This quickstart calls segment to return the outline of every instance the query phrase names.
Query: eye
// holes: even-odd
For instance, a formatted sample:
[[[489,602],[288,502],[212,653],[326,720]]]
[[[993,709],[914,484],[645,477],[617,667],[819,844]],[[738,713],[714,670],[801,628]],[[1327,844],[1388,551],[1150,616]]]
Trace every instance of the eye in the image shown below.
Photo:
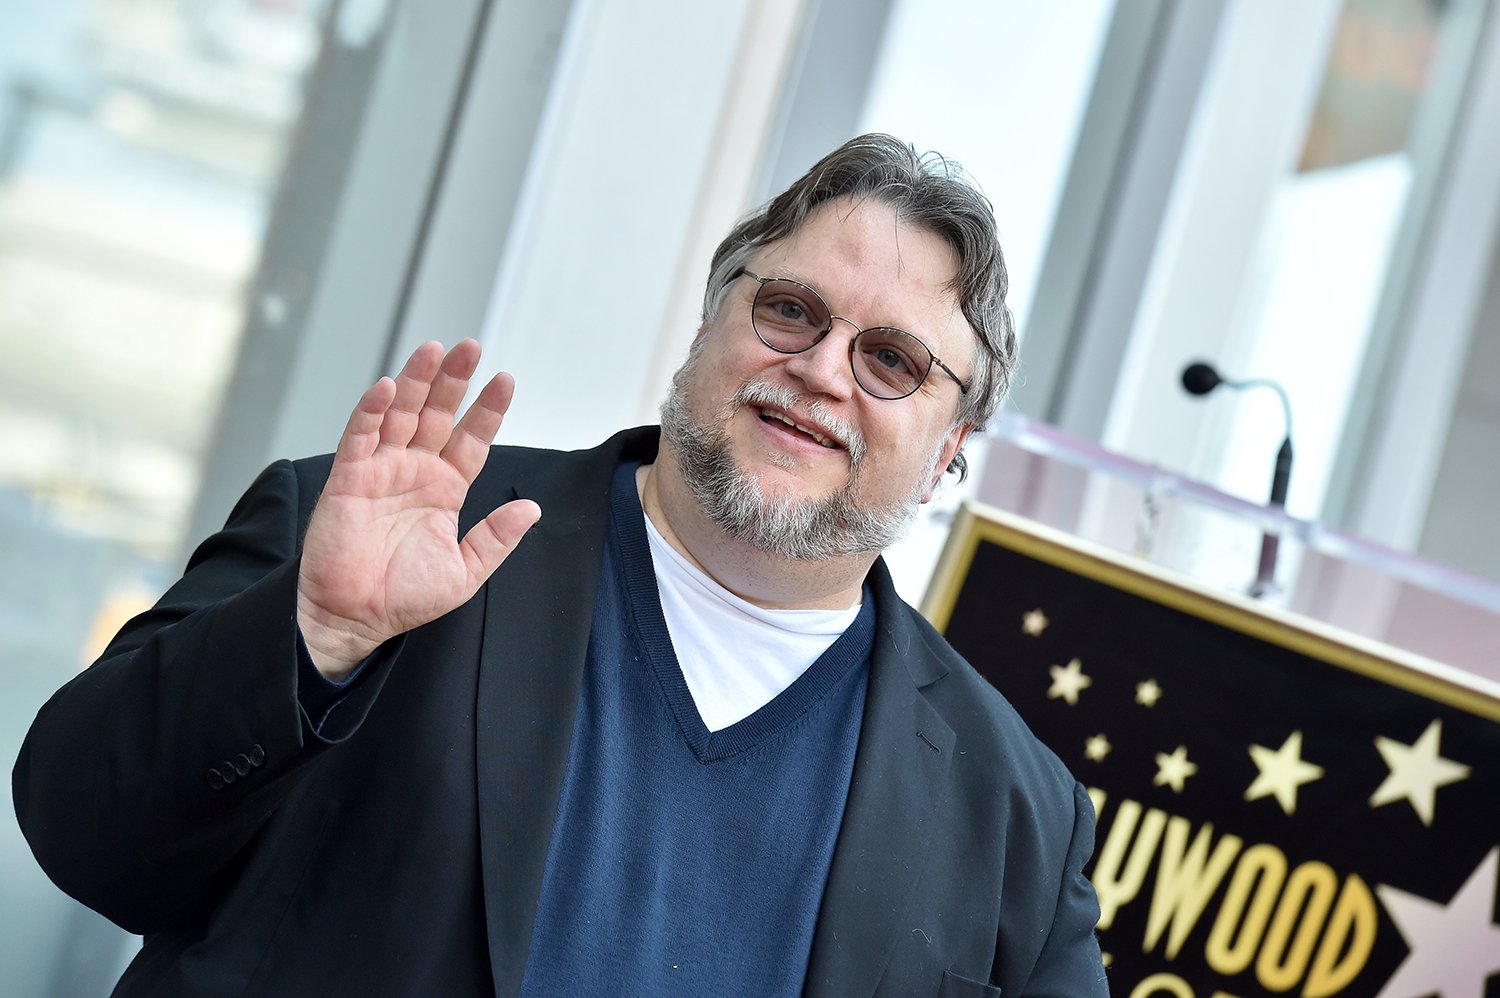
[[[827,320],[825,309],[808,291],[793,283],[784,281],[768,281],[760,290],[755,300],[754,313],[757,323],[775,331],[802,335],[815,334],[822,330]]]
[[[865,353],[878,370],[903,378],[914,378],[922,369],[915,359],[906,351],[889,343],[884,343]]]
[[[785,297],[771,304],[779,318],[793,323],[804,322],[807,314],[805,304],[793,298]]]
[[[871,369],[890,381],[911,381],[922,376],[922,365],[903,344],[887,341],[876,342],[860,352]]]
[[[899,329],[881,327],[864,331],[856,341],[855,368],[856,377],[867,390],[879,397],[900,398],[916,390],[925,377],[930,363],[930,353],[920,341]]]

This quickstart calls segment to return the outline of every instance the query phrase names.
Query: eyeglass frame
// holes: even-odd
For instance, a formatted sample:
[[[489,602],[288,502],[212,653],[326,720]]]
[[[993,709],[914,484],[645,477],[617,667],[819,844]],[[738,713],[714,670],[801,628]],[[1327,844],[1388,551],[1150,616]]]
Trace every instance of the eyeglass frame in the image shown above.
[[[846,317],[834,314],[821,294],[809,285],[789,277],[763,277],[741,267],[728,279],[731,283],[741,277],[749,277],[759,284],[750,304],[752,329],[761,343],[769,349],[786,356],[793,356],[805,352],[821,343],[832,330],[834,320],[841,320],[855,329],[855,335],[851,339],[849,348],[851,371],[859,388],[872,397],[886,401],[898,401],[914,394],[925,384],[934,364],[950,377],[959,388],[962,395],[969,394],[971,385],[964,382],[920,337],[900,327],[887,325],[863,328]],[[910,338],[927,351],[931,361],[922,377],[910,391],[895,397],[877,395],[862,383],[854,366],[855,345],[862,334],[878,330],[891,330]],[[774,281],[786,282],[803,289],[813,296],[822,306],[828,317],[826,324],[811,342],[799,350],[784,350],[768,342],[755,323],[755,306],[761,292],[767,284]]]

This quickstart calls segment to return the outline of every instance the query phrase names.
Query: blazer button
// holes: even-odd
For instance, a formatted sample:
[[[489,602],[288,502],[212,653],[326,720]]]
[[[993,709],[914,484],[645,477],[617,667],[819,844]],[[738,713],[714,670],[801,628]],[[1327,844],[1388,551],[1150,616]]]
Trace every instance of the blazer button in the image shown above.
[[[238,775],[242,777],[248,774],[250,770],[250,766],[248,757],[242,753],[236,759],[232,760],[232,764],[233,768]]]
[[[265,752],[260,744],[255,744],[252,748],[249,754],[249,760],[252,766],[259,767],[263,765],[265,761]]]
[[[223,789],[225,782],[219,770],[211,767],[207,772],[206,777],[211,788],[216,791]]]
[[[220,766],[219,771],[225,784],[231,784],[236,781],[237,775],[232,764],[227,761]]]

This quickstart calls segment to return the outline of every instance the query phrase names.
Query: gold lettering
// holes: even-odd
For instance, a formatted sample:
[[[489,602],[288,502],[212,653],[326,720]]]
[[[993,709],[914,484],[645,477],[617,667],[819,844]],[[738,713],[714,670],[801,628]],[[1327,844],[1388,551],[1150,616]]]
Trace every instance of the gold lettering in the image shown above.
[[[1258,948],[1287,872],[1288,862],[1282,851],[1268,844],[1258,844],[1245,851],[1236,869],[1207,941],[1205,953],[1208,962],[1215,971],[1228,975],[1240,973],[1250,965]]]
[[[1330,867],[1320,862],[1308,862],[1298,866],[1289,877],[1257,959],[1256,969],[1257,979],[1269,990],[1278,992],[1291,990],[1302,979],[1338,889],[1338,877]]]
[[[1168,924],[1172,926],[1165,953],[1167,959],[1175,959],[1243,845],[1243,839],[1227,834],[1208,854],[1214,831],[1211,824],[1203,825],[1189,848],[1187,841],[1191,826],[1185,818],[1174,816],[1167,822],[1152,903],[1149,913],[1143,950],[1148,953],[1156,946]]]
[[[1131,839],[1142,812],[1141,804],[1131,799],[1120,803],[1096,863],[1093,879],[1101,910],[1098,926],[1100,930],[1108,930],[1119,909],[1137,895],[1148,871],[1167,816],[1158,809],[1149,809],[1132,846]],[[1130,849],[1127,862],[1126,848]]]
[[[1132,991],[1129,998],[1147,998],[1164,992],[1178,998],[1194,998],[1194,993],[1188,983],[1176,975],[1168,973],[1159,973],[1142,980]],[[1215,991],[1211,998],[1236,998],[1236,996],[1220,991]]]
[[[1120,909],[1138,896],[1155,861],[1156,875],[1142,951],[1150,954],[1166,937],[1165,958],[1176,960],[1232,866],[1236,866],[1204,946],[1206,962],[1217,974],[1232,975],[1244,972],[1254,962],[1257,979],[1270,992],[1290,992],[1306,976],[1301,998],[1329,998],[1344,989],[1363,970],[1372,951],[1378,926],[1378,910],[1371,890],[1359,876],[1351,873],[1339,891],[1337,873],[1326,864],[1313,860],[1290,871],[1286,855],[1274,845],[1262,843],[1246,848],[1242,838],[1228,833],[1215,842],[1213,824],[1205,824],[1195,832],[1189,820],[1127,799],[1119,801],[1097,856],[1093,879],[1100,905],[1099,930],[1109,930]],[[1190,984],[1174,974],[1158,973],[1141,981],[1131,993],[1132,998],[1165,994],[1180,998],[1195,998]],[[1108,798],[1102,789],[1088,789],[1097,816],[1102,820]],[[1236,998],[1216,990],[1211,998]]]
[[[1356,873],[1347,878],[1334,909],[1302,993],[1305,998],[1326,998],[1341,991],[1363,970],[1373,947],[1378,921],[1376,905],[1370,889]]]
[[[1142,980],[1131,993],[1130,998],[1145,998],[1165,992],[1178,998],[1194,998],[1194,993],[1189,985],[1181,977],[1168,973],[1157,973]]]

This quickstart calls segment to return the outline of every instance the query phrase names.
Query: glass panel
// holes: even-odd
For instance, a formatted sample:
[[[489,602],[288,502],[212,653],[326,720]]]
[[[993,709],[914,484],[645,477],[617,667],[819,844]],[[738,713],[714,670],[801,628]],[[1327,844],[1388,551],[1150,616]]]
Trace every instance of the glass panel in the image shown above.
[[[994,205],[1011,284],[1007,298],[1019,331],[1025,330],[1030,306],[1106,34],[1115,8],[1114,0],[1072,0],[1043,4],[992,3],[987,0],[946,0],[938,4],[916,0],[894,0],[858,130],[888,132],[914,144],[918,150],[935,149],[958,161]],[[918,602],[942,545],[948,519],[979,477],[976,473],[960,486],[948,475],[932,503],[923,507],[909,534],[885,554],[898,590],[911,602]],[[975,434],[964,448],[974,470],[982,469],[988,442]]]
[[[1289,506],[1300,511],[1321,511],[1338,449],[1345,443],[1349,407],[1367,350],[1379,348],[1371,341],[1379,310],[1390,289],[1401,287],[1396,249],[1403,225],[1411,227],[1422,160],[1414,142],[1419,109],[1431,90],[1442,51],[1442,18],[1451,5],[1391,0],[1347,0],[1342,9],[1324,72],[1296,160],[1272,190],[1239,305],[1238,356],[1232,359],[1235,376],[1269,374],[1281,380],[1295,402],[1297,466]],[[1234,408],[1234,417],[1210,450],[1217,457],[1202,469],[1204,476],[1228,492],[1259,497],[1265,493],[1265,470],[1242,455],[1275,452],[1284,432],[1275,399],[1255,392]]]
[[[36,0],[8,6],[0,36],[0,380],[0,632],[0,659],[7,663],[1,720],[8,772],[30,717],[49,693],[93,658],[123,620],[153,600],[176,573],[184,523],[198,484],[200,461],[242,328],[245,288],[257,264],[270,198],[302,101],[302,78],[318,51],[323,0]],[[0,956],[0,977],[14,993],[40,994],[70,977],[69,961],[81,960],[68,901],[45,882],[11,821],[3,824],[6,956]],[[84,982],[88,994],[108,988],[107,980]]]
[[[1008,297],[1019,330],[1023,328],[1071,156],[1114,7],[1114,0],[1070,0],[1045,4],[992,3],[987,0],[946,0],[938,5],[921,0],[895,0],[858,131],[885,131],[913,143],[919,150],[935,149],[957,160],[977,180],[995,207],[1011,279]]]
[[[1209,590],[1243,596],[1259,588],[1264,604],[1291,611],[1480,677],[1491,691],[1500,691],[1500,668],[1493,651],[1500,643],[1500,585],[1234,497],[1156,466],[1144,464],[1047,425],[1006,413],[991,430],[993,441],[988,458],[1003,474],[988,476],[978,500],[1174,572]],[[1275,567],[1262,574],[1266,537],[1275,537]]]

